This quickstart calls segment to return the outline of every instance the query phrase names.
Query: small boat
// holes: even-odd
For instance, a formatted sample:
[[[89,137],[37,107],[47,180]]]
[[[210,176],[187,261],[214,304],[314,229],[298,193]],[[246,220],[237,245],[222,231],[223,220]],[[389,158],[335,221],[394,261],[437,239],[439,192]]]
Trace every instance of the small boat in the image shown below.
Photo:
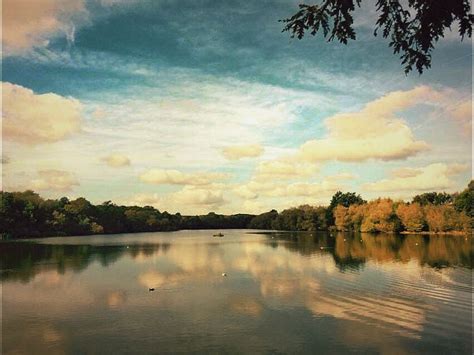
[[[224,234],[220,233],[216,234],[214,234],[213,237],[224,237]]]

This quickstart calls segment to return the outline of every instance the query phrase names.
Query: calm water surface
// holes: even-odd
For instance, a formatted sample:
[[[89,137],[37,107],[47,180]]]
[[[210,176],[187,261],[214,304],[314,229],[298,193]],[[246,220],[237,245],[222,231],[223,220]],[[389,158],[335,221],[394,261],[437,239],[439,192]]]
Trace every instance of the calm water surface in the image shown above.
[[[214,231],[183,231],[171,233],[128,234],[86,237],[48,238],[42,240],[0,243],[2,293],[3,354],[80,354],[197,352],[202,353],[377,353],[392,354],[415,353],[472,354],[472,325],[471,238],[442,236],[338,235],[299,233],[268,233],[234,230],[225,232],[225,238],[213,238]]]

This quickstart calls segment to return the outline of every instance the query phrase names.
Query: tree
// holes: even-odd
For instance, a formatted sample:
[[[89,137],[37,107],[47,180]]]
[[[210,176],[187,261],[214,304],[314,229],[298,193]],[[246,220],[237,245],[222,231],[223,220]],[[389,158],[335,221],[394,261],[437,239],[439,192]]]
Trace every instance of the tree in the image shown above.
[[[422,231],[425,225],[425,220],[422,207],[418,203],[414,203],[410,204],[401,203],[397,208],[396,212],[402,223],[405,229],[410,232],[418,232]]]
[[[409,0],[401,2],[400,0],[377,0],[376,9],[378,16],[375,26],[374,36],[381,30],[383,38],[390,38],[389,46],[393,49],[394,54],[399,54],[406,75],[414,68],[421,74],[423,70],[431,67],[431,58],[434,45],[454,23],[458,23],[458,30],[461,40],[466,36],[471,37],[472,33],[473,16],[470,12],[470,0]],[[299,11],[292,16],[281,21],[286,23],[283,31],[291,32],[291,37],[303,38],[304,34],[308,32],[313,36],[322,31],[324,37],[331,41],[335,39],[342,43],[347,44],[348,40],[356,40],[356,33],[353,27],[353,13],[356,7],[360,7],[362,0],[323,0],[317,5],[300,4]]]
[[[412,202],[417,203],[421,205],[425,205],[430,204],[439,205],[446,204],[452,202],[453,198],[452,195],[448,194],[444,192],[440,193],[434,192],[427,192],[429,193],[425,193],[418,195],[417,195],[413,198]]]
[[[337,205],[341,205],[345,207],[348,207],[355,204],[362,204],[367,202],[361,198],[362,197],[354,192],[341,193],[341,191],[337,191],[332,197],[330,204],[327,210],[327,218],[329,225],[333,225],[335,221],[334,218],[333,212]]]
[[[455,197],[454,204],[455,209],[460,212],[464,211],[469,217],[474,218],[474,180],[471,180],[467,188]]]
[[[446,231],[446,227],[445,216],[443,206],[433,205],[425,205],[424,208],[424,212],[429,231],[434,232],[442,232]]]
[[[261,214],[257,216],[253,217],[249,224],[249,228],[254,229],[268,229],[266,230],[272,229],[272,225],[277,217],[279,213],[275,210],[271,210],[271,211]]]
[[[341,191],[337,191],[333,196],[331,200],[329,208],[332,209],[336,207],[337,205],[341,205],[345,207],[349,207],[350,205],[357,204],[362,204],[366,202],[366,201],[362,199],[362,197],[354,192],[352,192],[342,193]]]
[[[401,228],[399,219],[395,213],[395,207],[393,201],[389,199],[378,199],[368,203],[361,226],[361,232],[380,232],[389,233],[398,232]]]
[[[351,229],[352,225],[348,211],[348,208],[343,206],[344,205],[337,205],[334,210],[333,213],[334,218],[335,222],[334,224],[337,230],[342,231],[347,231]]]

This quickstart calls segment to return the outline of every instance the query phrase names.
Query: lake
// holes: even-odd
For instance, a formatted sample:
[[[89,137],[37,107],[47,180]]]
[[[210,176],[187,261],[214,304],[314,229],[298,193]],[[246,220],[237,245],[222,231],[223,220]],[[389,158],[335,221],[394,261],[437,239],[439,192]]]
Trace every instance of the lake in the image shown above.
[[[399,236],[389,235],[262,232],[243,230],[226,230],[224,238],[212,238],[216,231],[189,231],[52,238],[0,243],[3,313],[3,354],[33,354],[182,353],[358,353],[409,354],[424,353],[471,354],[472,258],[471,238],[462,236]]]

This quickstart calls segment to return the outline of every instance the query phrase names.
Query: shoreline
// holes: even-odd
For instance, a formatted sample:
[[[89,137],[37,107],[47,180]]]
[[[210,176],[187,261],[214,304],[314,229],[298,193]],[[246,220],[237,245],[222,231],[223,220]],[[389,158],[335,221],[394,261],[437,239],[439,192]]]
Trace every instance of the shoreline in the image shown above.
[[[436,232],[428,231],[414,232],[403,231],[398,233],[398,234],[407,235],[449,235],[464,236],[471,235],[472,237],[472,232],[457,231],[443,232]]]

